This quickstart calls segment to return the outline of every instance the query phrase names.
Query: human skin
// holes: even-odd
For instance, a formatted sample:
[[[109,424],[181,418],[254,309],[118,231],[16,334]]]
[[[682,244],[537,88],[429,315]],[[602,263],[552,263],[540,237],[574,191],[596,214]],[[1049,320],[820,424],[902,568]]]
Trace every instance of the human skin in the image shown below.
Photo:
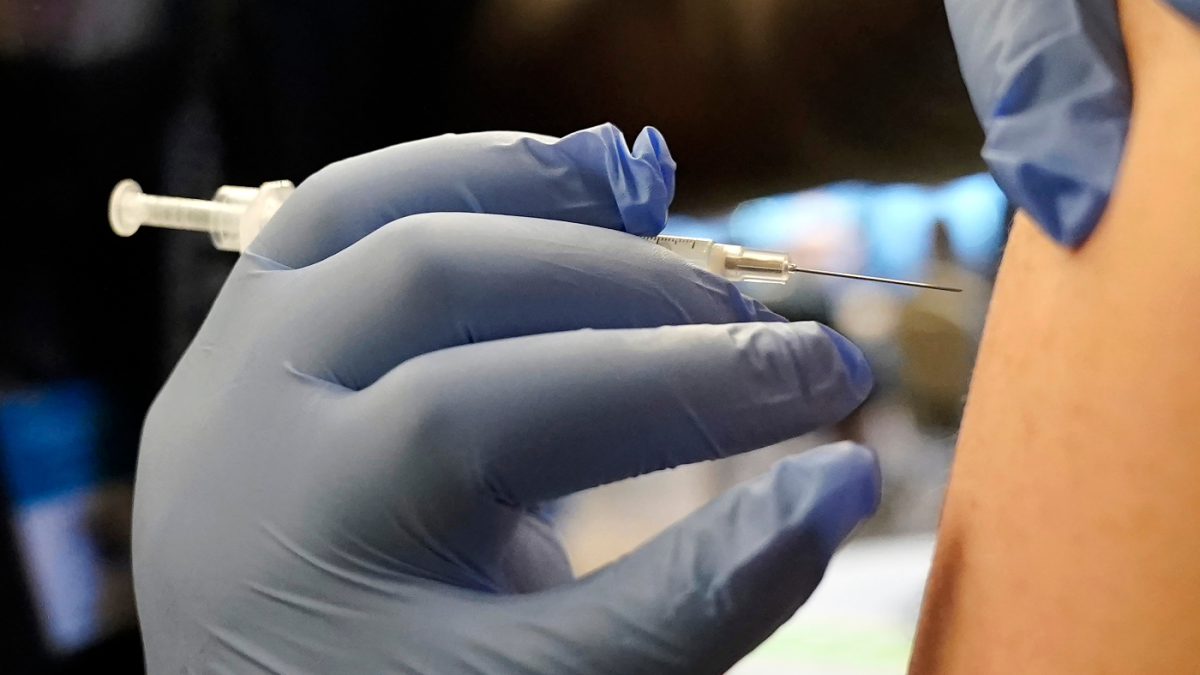
[[[967,404],[910,673],[916,675],[1047,673],[1186,673],[1200,669],[1200,359],[1200,125],[1200,30],[1156,0],[1119,0],[1118,5],[1129,54],[1134,96],[1131,127],[1119,179],[1104,219],[1086,245],[1074,253],[1055,244],[1022,214],[1017,218],[1002,265]]]

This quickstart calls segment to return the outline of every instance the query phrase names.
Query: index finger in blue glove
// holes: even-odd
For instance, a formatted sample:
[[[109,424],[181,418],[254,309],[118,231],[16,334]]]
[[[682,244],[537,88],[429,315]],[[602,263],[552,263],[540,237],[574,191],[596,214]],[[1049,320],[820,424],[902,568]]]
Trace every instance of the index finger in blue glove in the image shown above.
[[[408,215],[436,212],[481,212],[562,220],[627,231],[640,236],[656,235],[663,228],[674,191],[675,164],[659,131],[645,127],[630,150],[619,130],[609,123],[556,139],[512,132],[496,132],[448,135],[406,143],[331,164],[302,183],[250,246],[249,252],[291,268],[307,266],[343,249],[384,224]]]
[[[445,348],[520,336],[589,328],[636,328],[695,323],[727,323],[743,321],[785,321],[756,301],[741,294],[731,282],[692,266],[680,257],[642,239],[601,228],[556,221],[485,214],[437,213],[412,216],[386,225],[335,257],[303,270],[284,272],[304,277],[295,289],[298,298],[282,329],[289,341],[288,352],[299,370],[356,390],[366,387],[397,365],[421,354]]]
[[[446,495],[476,495],[488,502],[527,506],[613,481],[684,464],[736,454],[792,438],[843,418],[862,402],[873,384],[869,367],[859,350],[843,337],[819,324],[758,323],[615,330],[589,330],[514,338],[442,350],[407,361],[347,403],[357,408],[351,426],[381,435],[365,446],[388,455],[397,447],[422,448],[418,454],[393,458],[394,471],[444,476],[427,484],[431,502]],[[379,467],[382,460],[372,459],[361,465]],[[404,494],[405,503],[423,500]]]

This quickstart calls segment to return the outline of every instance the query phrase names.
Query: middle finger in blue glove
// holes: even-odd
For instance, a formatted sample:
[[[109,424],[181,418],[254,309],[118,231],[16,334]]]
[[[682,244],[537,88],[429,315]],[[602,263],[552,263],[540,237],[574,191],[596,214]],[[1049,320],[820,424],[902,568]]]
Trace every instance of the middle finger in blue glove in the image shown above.
[[[353,407],[351,427],[369,430],[374,441],[362,446],[366,452],[386,455],[359,463],[388,485],[393,481],[375,471],[389,465],[400,476],[439,476],[423,485],[432,503],[476,494],[484,503],[526,506],[606,483],[683,464],[729,456],[785,440],[839,420],[860,404],[872,387],[871,373],[860,351],[836,332],[812,322],[682,326],[647,329],[581,331],[515,338],[439,351],[411,360],[344,403]],[[421,503],[420,495],[401,495],[408,504]]]

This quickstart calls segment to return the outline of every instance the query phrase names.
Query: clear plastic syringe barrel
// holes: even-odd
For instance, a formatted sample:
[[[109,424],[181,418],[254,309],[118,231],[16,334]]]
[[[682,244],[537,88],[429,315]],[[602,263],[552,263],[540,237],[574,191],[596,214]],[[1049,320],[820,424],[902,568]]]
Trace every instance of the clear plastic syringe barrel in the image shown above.
[[[708,239],[663,235],[647,238],[652,242],[681,256],[694,264],[733,281],[742,281],[776,283],[786,283],[790,275],[790,260],[788,254],[746,248],[734,245],[720,244]]]

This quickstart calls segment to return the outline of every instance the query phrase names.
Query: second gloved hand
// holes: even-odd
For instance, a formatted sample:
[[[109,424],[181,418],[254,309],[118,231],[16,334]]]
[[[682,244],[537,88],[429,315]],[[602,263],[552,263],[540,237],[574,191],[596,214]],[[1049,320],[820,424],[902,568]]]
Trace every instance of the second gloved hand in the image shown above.
[[[558,140],[512,134],[450,136],[399,146],[334,165],[304,183],[238,263],[202,329],[158,397],[146,421],[137,476],[134,533],[135,584],[149,673],[546,674],[721,673],[770,634],[809,596],[841,539],[877,506],[880,479],[874,454],[864,448],[841,444],[782,461],[769,474],[735,488],[622,560],[575,580],[557,536],[538,514],[539,504],[595,485],[772,444],[836,421],[861,403],[872,380],[861,354],[843,338],[818,324],[789,324],[720,279],[625,231],[651,235],[661,228],[671,194],[673,166],[657,133],[646,131],[630,154],[614,127],[601,127]]]

